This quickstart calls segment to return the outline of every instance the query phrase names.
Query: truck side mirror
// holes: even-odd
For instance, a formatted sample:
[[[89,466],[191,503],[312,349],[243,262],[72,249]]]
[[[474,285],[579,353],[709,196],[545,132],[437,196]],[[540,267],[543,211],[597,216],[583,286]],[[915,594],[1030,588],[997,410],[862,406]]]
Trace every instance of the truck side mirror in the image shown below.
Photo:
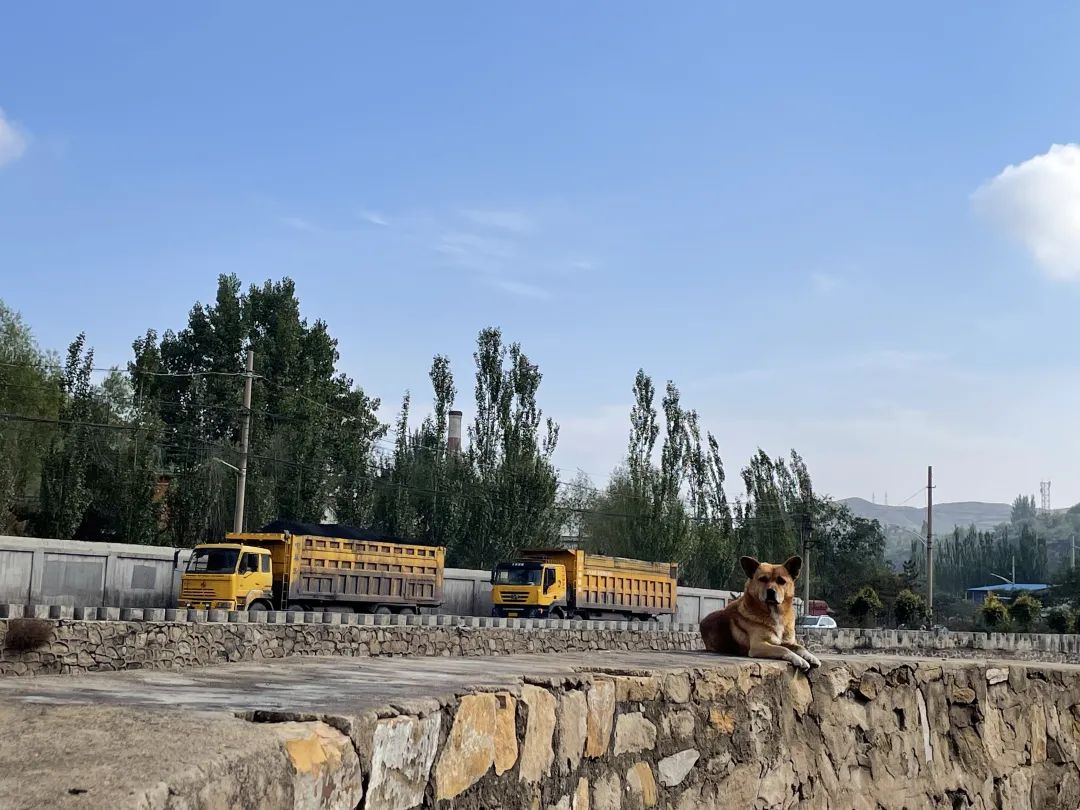
[[[496,571],[493,569],[490,574],[490,582],[493,586],[494,585],[496,581]]]

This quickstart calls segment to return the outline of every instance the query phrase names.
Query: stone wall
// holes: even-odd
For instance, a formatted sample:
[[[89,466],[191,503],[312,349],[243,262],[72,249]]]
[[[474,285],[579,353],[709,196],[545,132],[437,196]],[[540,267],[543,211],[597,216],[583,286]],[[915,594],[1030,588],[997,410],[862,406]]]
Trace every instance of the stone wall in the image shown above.
[[[898,810],[905,808],[996,808],[1053,810],[1080,807],[1080,672],[1071,669],[965,662],[912,661],[904,662],[830,661],[808,678],[776,663],[717,661],[716,666],[663,671],[585,672],[564,679],[525,680],[519,689],[476,690],[442,701],[420,699],[355,718],[321,718],[349,735],[359,755],[364,775],[363,809],[388,810],[428,807],[528,810],[632,810],[655,807],[689,810],[771,808]],[[283,714],[265,721],[298,719]]]
[[[810,630],[800,633],[805,644],[812,651],[821,653],[932,656],[955,658],[1002,658],[1061,663],[1080,663],[1080,634],[1047,634],[913,631],[905,630],[839,628],[828,630]]]
[[[12,623],[28,619],[0,620],[0,676],[61,674],[132,669],[172,670],[215,664],[308,655],[353,656],[419,655],[424,656],[476,656],[597,650],[700,650],[701,642],[696,625],[661,627],[653,623],[552,620],[523,620],[438,616],[381,616],[327,613],[257,613],[258,622],[249,621],[249,614],[195,611],[197,621],[186,621],[187,611],[169,611],[171,621],[164,620],[165,611],[154,611],[149,620],[132,621],[124,610],[125,620],[101,620],[33,619],[49,629],[46,642],[33,650],[17,651],[7,641]]]

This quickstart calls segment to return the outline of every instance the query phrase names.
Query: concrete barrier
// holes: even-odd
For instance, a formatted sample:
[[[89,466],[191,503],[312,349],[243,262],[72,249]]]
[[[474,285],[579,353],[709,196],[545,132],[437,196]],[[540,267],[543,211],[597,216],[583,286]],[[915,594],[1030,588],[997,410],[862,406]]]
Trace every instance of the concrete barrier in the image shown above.
[[[180,573],[190,556],[190,550],[166,547],[0,536],[0,603],[57,605],[62,606],[173,607],[179,593]]]

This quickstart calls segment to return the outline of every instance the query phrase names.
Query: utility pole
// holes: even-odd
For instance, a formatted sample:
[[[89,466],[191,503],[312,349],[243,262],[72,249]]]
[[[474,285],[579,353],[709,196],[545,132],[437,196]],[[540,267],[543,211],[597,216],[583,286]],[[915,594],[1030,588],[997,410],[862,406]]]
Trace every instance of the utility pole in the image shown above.
[[[811,530],[808,525],[804,529],[803,556],[804,584],[804,604],[803,611],[804,615],[810,615],[810,545],[810,536]]]
[[[932,626],[933,614],[933,597],[934,593],[933,580],[934,573],[933,562],[933,527],[932,516],[933,500],[932,496],[933,486],[932,466],[928,466],[927,491],[927,577],[928,597],[927,601],[928,615]]]
[[[1071,563],[1070,567],[1075,570],[1076,564],[1076,535],[1074,534],[1071,538]]]
[[[240,463],[238,473],[234,515],[233,531],[238,533],[244,531],[244,511],[248,460],[251,413],[252,388],[254,361],[254,350],[247,349],[245,381],[243,399],[243,416],[241,440]]]

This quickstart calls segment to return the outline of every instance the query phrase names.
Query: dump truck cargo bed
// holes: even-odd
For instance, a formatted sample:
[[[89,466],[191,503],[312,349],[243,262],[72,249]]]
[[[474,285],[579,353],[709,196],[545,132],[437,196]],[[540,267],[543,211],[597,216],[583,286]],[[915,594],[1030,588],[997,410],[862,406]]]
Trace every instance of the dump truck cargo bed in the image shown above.
[[[548,561],[561,564],[566,567],[568,585],[573,589],[573,607],[578,611],[587,611],[658,615],[674,613],[676,609],[678,565],[671,563],[653,562],[588,553],[575,549],[533,549],[520,552],[523,559]]]
[[[284,533],[228,534],[229,541],[270,548],[273,561],[275,594],[284,595],[286,603],[352,603],[360,607],[376,605],[434,607],[442,603],[445,548],[387,539],[354,539]]]

